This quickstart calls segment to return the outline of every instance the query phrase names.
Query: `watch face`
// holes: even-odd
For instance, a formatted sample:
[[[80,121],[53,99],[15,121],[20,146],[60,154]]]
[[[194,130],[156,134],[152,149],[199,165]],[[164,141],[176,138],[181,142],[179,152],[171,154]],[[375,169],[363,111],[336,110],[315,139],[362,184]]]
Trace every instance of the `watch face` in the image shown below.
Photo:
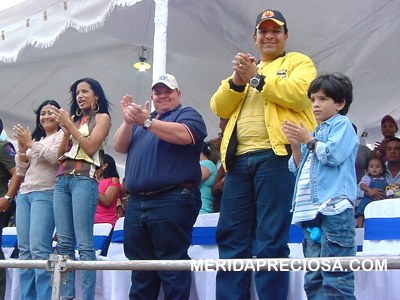
[[[257,87],[259,85],[260,79],[255,77],[253,77],[250,81],[250,85],[253,87]]]
[[[148,128],[151,126],[152,122],[152,120],[148,119],[146,119],[143,125],[143,127]]]

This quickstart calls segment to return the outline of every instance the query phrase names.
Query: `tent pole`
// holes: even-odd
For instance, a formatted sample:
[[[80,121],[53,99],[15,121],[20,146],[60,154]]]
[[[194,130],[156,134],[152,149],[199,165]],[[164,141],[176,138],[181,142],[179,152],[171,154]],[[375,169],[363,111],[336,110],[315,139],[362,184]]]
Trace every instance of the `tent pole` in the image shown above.
[[[156,79],[160,75],[166,73],[166,48],[167,44],[166,40],[167,34],[168,12],[168,0],[155,0],[155,15],[154,19],[155,27],[154,37],[153,58],[153,80]]]

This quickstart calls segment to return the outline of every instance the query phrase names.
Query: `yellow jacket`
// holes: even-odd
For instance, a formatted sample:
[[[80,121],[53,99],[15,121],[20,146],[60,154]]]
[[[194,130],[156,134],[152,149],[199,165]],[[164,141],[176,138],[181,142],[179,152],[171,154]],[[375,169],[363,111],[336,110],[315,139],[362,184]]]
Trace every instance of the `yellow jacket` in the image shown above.
[[[315,128],[317,124],[311,108],[311,102],[307,96],[307,91],[310,83],[316,76],[316,70],[314,65],[310,58],[303,54],[295,52],[291,52],[282,57],[278,58],[260,70],[259,73],[265,76],[265,84],[260,94],[265,98],[265,123],[272,147],[276,155],[287,155],[288,153],[285,147],[288,142],[282,130],[282,124],[285,120],[298,124],[302,122],[310,132]],[[221,82],[220,86],[211,99],[210,104],[211,109],[217,116],[229,120],[224,132],[221,147],[221,161],[226,171],[226,154],[229,142],[244,101],[249,85],[247,84],[244,92],[237,92],[230,89],[229,80],[233,77],[229,77]]]

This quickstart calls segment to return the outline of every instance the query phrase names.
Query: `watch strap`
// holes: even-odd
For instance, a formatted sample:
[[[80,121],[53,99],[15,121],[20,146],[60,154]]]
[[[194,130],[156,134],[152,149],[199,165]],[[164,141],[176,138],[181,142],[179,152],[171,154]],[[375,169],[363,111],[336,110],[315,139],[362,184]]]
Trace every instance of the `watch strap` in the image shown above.
[[[313,140],[309,141],[306,145],[308,150],[313,151],[318,140],[314,138]]]
[[[259,84],[256,88],[257,90],[261,92],[264,87],[265,83],[265,80],[266,76],[260,74],[259,76],[260,80]]]

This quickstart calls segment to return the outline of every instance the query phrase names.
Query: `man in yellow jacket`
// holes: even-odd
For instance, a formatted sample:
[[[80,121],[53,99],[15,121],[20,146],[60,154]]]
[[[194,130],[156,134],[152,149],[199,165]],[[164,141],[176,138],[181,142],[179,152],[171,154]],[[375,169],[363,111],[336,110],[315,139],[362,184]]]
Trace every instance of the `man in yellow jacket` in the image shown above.
[[[233,75],[223,81],[212,98],[210,105],[213,112],[221,118],[228,119],[221,146],[221,157],[222,163],[227,172],[221,204],[220,218],[217,229],[217,240],[220,259],[243,258],[285,258],[289,256],[288,240],[291,217],[290,209],[295,179],[293,174],[289,172],[287,163],[290,156],[288,142],[282,130],[282,122],[288,121],[300,124],[311,131],[315,128],[316,123],[307,94],[309,83],[316,77],[316,69],[310,58],[298,52],[286,53],[284,49],[288,36],[286,20],[279,11],[268,9],[259,14],[256,21],[254,40],[261,59],[258,64],[252,54],[238,53],[233,60]],[[217,273],[216,299],[250,299],[251,272],[221,272]],[[289,272],[256,272],[255,279],[256,287],[259,299],[287,299]]]

